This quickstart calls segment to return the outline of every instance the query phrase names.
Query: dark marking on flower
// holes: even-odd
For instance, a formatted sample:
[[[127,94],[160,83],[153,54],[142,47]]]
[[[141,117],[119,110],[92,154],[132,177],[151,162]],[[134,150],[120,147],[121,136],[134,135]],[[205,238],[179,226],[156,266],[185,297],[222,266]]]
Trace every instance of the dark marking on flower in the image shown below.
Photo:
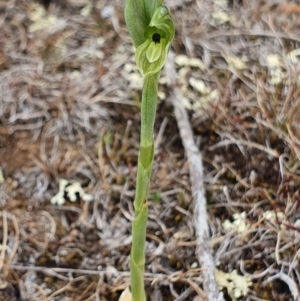
[[[161,34],[155,33],[152,35],[152,40],[155,44],[160,43],[161,36],[159,35]]]

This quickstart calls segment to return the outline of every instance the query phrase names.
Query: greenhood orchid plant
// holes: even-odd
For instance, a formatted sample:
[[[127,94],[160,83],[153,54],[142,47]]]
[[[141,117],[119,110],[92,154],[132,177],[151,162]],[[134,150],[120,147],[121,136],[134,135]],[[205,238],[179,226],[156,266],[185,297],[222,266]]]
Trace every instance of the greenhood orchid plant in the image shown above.
[[[125,18],[126,24],[136,49],[136,63],[140,72],[144,77],[144,82],[142,94],[141,122],[140,150],[139,154],[135,197],[134,201],[135,217],[132,224],[132,242],[130,262],[132,301],[146,301],[146,297],[144,285],[145,251],[146,231],[146,227],[148,216],[148,210],[147,199],[154,154],[154,147],[153,130],[156,112],[157,96],[157,85],[161,70],[165,64],[168,52],[175,33],[174,24],[168,8],[162,5],[163,0],[126,0],[125,9]]]

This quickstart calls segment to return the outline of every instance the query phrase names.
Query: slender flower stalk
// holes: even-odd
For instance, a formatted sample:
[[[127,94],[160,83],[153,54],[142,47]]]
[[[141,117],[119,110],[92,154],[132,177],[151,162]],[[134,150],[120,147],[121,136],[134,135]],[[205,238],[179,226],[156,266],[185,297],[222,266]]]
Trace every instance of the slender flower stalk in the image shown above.
[[[142,97],[141,118],[140,151],[139,151],[135,198],[134,203],[135,216],[132,226],[132,242],[130,262],[132,301],[146,301],[146,295],[144,287],[145,252],[146,232],[146,228],[148,216],[148,210],[147,199],[154,154],[154,148],[153,131],[155,119],[157,102],[157,88],[160,72],[165,63],[169,48],[174,36],[175,31],[173,22],[171,16],[167,7],[161,5],[164,0],[126,0],[125,11],[125,20],[130,34],[136,48],[136,63],[140,71],[144,78]]]

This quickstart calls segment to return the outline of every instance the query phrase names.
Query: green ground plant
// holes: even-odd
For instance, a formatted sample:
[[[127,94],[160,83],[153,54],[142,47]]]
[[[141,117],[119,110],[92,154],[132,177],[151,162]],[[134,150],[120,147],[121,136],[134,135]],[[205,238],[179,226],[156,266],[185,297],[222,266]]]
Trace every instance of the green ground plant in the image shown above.
[[[125,18],[126,24],[136,49],[136,63],[140,72],[144,77],[144,81],[142,95],[141,118],[140,151],[139,151],[135,198],[134,203],[135,216],[132,226],[132,242],[130,262],[132,301],[146,301],[146,295],[144,285],[146,226],[148,217],[148,211],[147,198],[154,154],[154,147],[153,130],[156,112],[157,100],[157,86],[161,70],[165,64],[169,48],[174,36],[175,31],[173,22],[171,16],[167,7],[162,5],[162,0],[126,0],[125,9]]]

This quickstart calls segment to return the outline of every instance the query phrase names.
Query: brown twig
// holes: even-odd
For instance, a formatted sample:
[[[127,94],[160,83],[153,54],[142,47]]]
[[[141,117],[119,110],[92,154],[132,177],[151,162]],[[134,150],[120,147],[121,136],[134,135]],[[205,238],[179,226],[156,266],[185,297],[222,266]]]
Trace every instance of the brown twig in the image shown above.
[[[10,214],[7,213],[9,218],[12,220],[15,230],[15,239],[14,244],[9,257],[6,263],[6,267],[4,267],[3,274],[5,278],[8,276],[9,269],[8,268],[12,262],[14,257],[16,254],[19,246],[20,234],[19,228],[16,217],[14,215]]]
[[[0,271],[1,271],[4,264],[6,248],[7,248],[7,215],[6,211],[4,211],[2,215],[3,219],[3,236],[1,252],[0,257]]]

